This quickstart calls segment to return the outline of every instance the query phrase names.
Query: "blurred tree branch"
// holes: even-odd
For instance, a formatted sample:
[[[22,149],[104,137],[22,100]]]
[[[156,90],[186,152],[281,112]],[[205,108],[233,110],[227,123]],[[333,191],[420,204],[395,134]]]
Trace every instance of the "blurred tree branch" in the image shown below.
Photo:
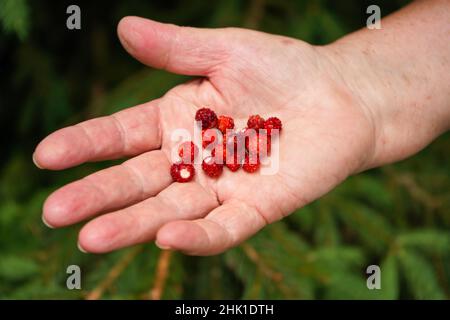
[[[111,287],[116,280],[139,253],[143,250],[143,246],[139,246],[132,249],[119,260],[110,270],[104,280],[99,283],[97,287],[94,288],[91,292],[86,295],[86,300],[96,300],[100,299],[105,291]]]
[[[155,277],[154,285],[150,292],[149,298],[152,300],[160,300],[162,296],[164,289],[167,277],[171,259],[172,255],[172,251],[166,250],[162,250],[158,259],[157,267]]]

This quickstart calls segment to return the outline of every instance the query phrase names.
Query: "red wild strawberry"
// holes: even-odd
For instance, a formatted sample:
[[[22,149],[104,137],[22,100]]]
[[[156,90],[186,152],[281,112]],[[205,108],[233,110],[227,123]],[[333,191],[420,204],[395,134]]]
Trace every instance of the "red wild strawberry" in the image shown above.
[[[257,134],[254,134],[249,136],[246,140],[246,148],[250,154],[255,154],[259,156],[263,156],[263,152],[263,148],[266,147],[266,152],[264,155],[269,155],[271,150],[271,139],[268,135],[261,133]]]
[[[236,152],[236,150],[232,153],[229,148],[233,147],[233,145],[229,145],[223,144],[222,145],[218,145],[212,150],[211,155],[216,158],[215,159],[217,163],[228,164],[232,167],[234,166],[232,165],[239,165],[238,169],[241,161],[237,160],[244,158]],[[237,169],[236,170],[232,170],[232,171],[236,171]]]
[[[234,172],[238,171],[241,166],[241,164],[237,163],[226,163],[227,168],[231,171]]]
[[[206,129],[213,128],[217,126],[217,117],[216,113],[212,110],[208,108],[202,108],[196,111],[195,120],[201,122],[201,125],[202,129]]]
[[[222,174],[223,170],[223,164],[220,164],[215,162],[215,158],[211,156],[204,158],[202,165],[202,168],[206,175],[213,178],[217,178],[218,177]]]
[[[264,129],[268,130],[267,131],[267,134],[270,135],[272,129],[277,129],[281,132],[282,127],[282,123],[281,120],[276,117],[271,117],[267,119],[264,124]]]
[[[197,156],[198,152],[198,147],[191,141],[187,141],[182,143],[179,147],[178,153],[183,163],[193,163],[196,156]]]
[[[226,144],[221,144],[219,145],[218,145],[212,150],[211,155],[216,159],[214,160],[218,163],[224,164],[226,161],[227,157],[227,153]]]
[[[235,140],[235,146],[236,150],[240,151],[240,155],[244,155],[249,146],[249,143],[250,139],[256,139],[257,135],[257,130],[249,128],[243,128],[238,132],[236,137]],[[237,150],[240,149],[242,150]]]
[[[224,134],[226,134],[227,129],[230,130],[234,128],[234,121],[232,117],[222,115],[218,117],[217,128]]]
[[[230,154],[232,149],[236,155],[239,152],[238,147],[242,148],[242,154],[246,153],[245,152],[245,130],[247,129],[242,129],[238,131],[227,132],[229,133],[224,136],[224,140]]]
[[[239,155],[242,159],[243,159],[246,152],[246,145],[248,138],[248,128],[244,128],[244,129],[239,130],[234,138],[234,148],[235,154]],[[227,141],[231,142],[231,138]]]
[[[176,163],[171,165],[170,171],[173,181],[183,183],[188,182],[192,180],[195,174],[195,169],[192,164],[178,163]]]
[[[206,130],[202,130],[202,147],[205,148],[210,144],[216,140],[216,136],[218,136],[220,132],[216,129],[204,129]]]
[[[258,157],[253,155],[247,155],[242,166],[243,170],[249,173],[253,173],[259,170],[260,164]]]
[[[247,127],[256,130],[263,129],[264,127],[265,120],[261,117],[258,115],[254,115],[250,116],[247,122]]]
[[[237,160],[239,159],[237,154],[236,153],[233,157],[233,160],[229,161],[226,162],[226,165],[229,170],[233,172],[236,172],[241,166],[241,161]]]
[[[241,166],[242,160],[244,157],[246,152],[245,149],[245,143],[243,138],[243,134],[240,132],[234,132],[226,135],[225,139],[225,143],[224,145],[226,149],[226,153],[224,153],[224,158],[226,154],[225,162],[226,166],[233,172],[237,171]],[[243,139],[240,143],[241,150],[238,150],[238,139]]]
[[[235,151],[237,148],[237,133],[233,132],[230,132],[224,136],[224,143],[229,150],[231,150],[231,148],[234,148]]]

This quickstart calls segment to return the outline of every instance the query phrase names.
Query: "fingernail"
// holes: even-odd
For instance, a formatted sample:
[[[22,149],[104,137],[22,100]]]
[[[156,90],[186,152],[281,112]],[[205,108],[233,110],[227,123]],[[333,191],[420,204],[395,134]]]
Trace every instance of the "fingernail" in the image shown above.
[[[45,219],[44,215],[42,215],[42,221],[48,228],[53,229],[54,229],[54,227],[48,223]]]
[[[173,249],[169,246],[161,245],[161,244],[156,241],[155,240],[155,245],[159,248],[163,250],[168,250]]]
[[[83,253],[89,253],[87,251],[82,248],[79,242],[78,241],[77,246],[80,252],[81,251]]]
[[[32,160],[35,166],[40,169],[44,169],[37,163],[35,156],[35,155],[33,152],[32,159]]]

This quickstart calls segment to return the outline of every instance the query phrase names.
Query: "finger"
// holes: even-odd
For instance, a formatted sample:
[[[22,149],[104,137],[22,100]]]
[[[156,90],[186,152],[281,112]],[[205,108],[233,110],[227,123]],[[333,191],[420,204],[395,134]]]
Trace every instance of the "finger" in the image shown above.
[[[189,75],[206,75],[214,71],[217,66],[228,59],[230,50],[229,51],[230,32],[224,29],[202,29],[186,27],[180,27],[175,25],[162,23],[138,17],[125,17],[119,22],[118,29],[118,35],[121,42],[125,49],[132,55],[140,61],[155,68],[165,69],[172,72]]]
[[[49,227],[60,227],[76,223],[100,213],[117,209],[143,200],[158,193],[172,182],[169,172],[170,164],[165,154],[161,150],[146,153],[131,159],[119,165],[92,174],[82,179],[69,184],[57,190],[47,198],[44,204],[43,219]]]
[[[161,134],[159,130],[159,113],[156,100],[148,103],[118,112],[112,115],[94,119],[61,129],[47,136],[36,148],[33,158],[37,166],[41,168],[56,170],[67,168],[89,161],[94,161],[134,155],[160,147],[161,141]]]
[[[162,248],[179,250],[192,255],[210,255],[217,254],[237,245],[258,231],[266,225],[266,221],[256,208],[247,205],[243,202],[235,200],[226,203],[215,209],[205,218],[191,221],[175,221],[167,223],[158,231],[156,239],[157,244]]]
[[[153,240],[158,229],[164,224],[172,220],[185,219],[195,219],[203,216],[218,205],[215,196],[207,191],[200,185],[196,183],[173,183],[159,194],[155,197],[150,198],[133,206],[108,214],[99,217],[90,222],[80,231],[79,240],[79,246],[84,250],[89,252],[98,253],[108,252],[120,248],[136,244]]]

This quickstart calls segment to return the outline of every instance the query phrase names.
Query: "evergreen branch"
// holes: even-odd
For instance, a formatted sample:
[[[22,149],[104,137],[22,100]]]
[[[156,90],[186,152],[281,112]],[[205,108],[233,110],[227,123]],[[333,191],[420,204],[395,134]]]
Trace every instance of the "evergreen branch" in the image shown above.
[[[292,296],[292,288],[289,288],[284,282],[283,284],[284,275],[280,272],[275,271],[268,267],[261,257],[257,252],[254,247],[247,243],[241,245],[244,252],[247,256],[257,267],[259,272],[267,278],[271,280],[283,295],[285,298]]]
[[[154,285],[150,292],[149,297],[152,300],[160,300],[162,296],[164,289],[166,281],[172,255],[172,251],[167,250],[163,250],[160,255],[158,259],[157,267],[155,277]]]
[[[421,203],[430,210],[438,209],[443,203],[442,199],[432,195],[428,191],[424,189],[419,185],[411,174],[407,173],[402,173],[398,174],[392,168],[387,168],[386,172],[393,177],[394,181],[405,188],[411,196],[413,198],[418,202]]]
[[[20,40],[25,40],[29,32],[30,28],[30,11],[28,2],[25,0],[4,0],[0,2],[0,24],[7,33],[13,32],[16,33]]]
[[[433,266],[429,260],[411,250],[405,250],[399,251],[398,257],[402,270],[402,274],[409,289],[414,299],[424,299],[441,300],[446,298],[443,290],[438,283],[438,279]]]
[[[450,292],[449,283],[447,280],[445,266],[443,259],[441,256],[437,256],[432,260],[434,260],[434,264],[436,268],[436,275],[439,283],[444,291],[447,298],[445,299],[450,299]]]
[[[250,244],[246,243],[245,243],[241,245],[241,246],[244,252],[253,263],[260,269],[263,274],[272,280],[276,283],[278,283],[282,280],[283,276],[281,273],[272,270],[263,262],[261,258],[257,252]]]
[[[125,269],[142,250],[143,248],[141,245],[132,249],[119,260],[110,270],[104,279],[90,292],[86,296],[85,300],[96,300],[100,299],[105,291],[111,287],[111,286],[122,273]]]

